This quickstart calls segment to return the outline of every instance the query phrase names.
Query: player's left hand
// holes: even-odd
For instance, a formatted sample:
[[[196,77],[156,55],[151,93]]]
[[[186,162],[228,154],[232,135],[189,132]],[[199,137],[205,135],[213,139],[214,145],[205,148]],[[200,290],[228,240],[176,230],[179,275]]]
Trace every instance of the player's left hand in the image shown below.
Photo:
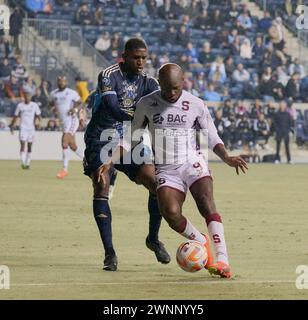
[[[246,162],[242,157],[238,156],[229,156],[225,161],[228,165],[235,168],[236,170],[237,175],[239,175],[239,168],[245,174],[248,169],[248,166]]]
[[[102,182],[105,186],[107,181],[106,180],[108,173],[109,170],[111,166],[111,162],[108,162],[102,165],[98,168],[97,181],[98,183]]]

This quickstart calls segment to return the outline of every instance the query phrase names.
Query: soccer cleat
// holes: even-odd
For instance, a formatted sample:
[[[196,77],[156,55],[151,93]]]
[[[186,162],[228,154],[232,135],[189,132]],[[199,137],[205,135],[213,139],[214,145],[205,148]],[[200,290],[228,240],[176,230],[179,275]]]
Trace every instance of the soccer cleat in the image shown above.
[[[30,169],[30,165],[25,165],[24,169],[29,170]]]
[[[69,174],[68,173],[65,169],[63,169],[57,174],[57,178],[60,179],[62,179]]]
[[[208,256],[207,263],[205,265],[205,269],[208,269],[209,266],[213,264],[214,260],[213,259],[212,251],[211,253],[210,241],[209,237],[205,234],[203,234],[206,239],[206,243],[204,245],[206,249]]]
[[[219,261],[216,262],[218,263],[215,263],[209,266],[208,269],[209,273],[213,275],[218,275],[222,278],[231,278],[231,269],[229,265],[223,262]]]
[[[104,261],[103,266],[103,270],[110,271],[115,271],[117,270],[117,266],[118,262],[117,257],[116,255],[106,255]]]
[[[26,165],[22,164],[21,163],[21,168],[24,169],[26,169]]]
[[[163,264],[168,264],[171,260],[171,258],[169,254],[166,250],[163,243],[158,240],[154,242],[152,242],[148,239],[150,238],[148,236],[146,239],[146,244],[147,248],[154,252],[158,262],[162,263]]]

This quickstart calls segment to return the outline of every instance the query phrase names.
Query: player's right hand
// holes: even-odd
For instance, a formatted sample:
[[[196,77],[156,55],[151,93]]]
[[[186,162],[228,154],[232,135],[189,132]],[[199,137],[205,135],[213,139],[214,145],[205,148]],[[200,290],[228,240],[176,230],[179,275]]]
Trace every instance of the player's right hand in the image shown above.
[[[13,136],[14,134],[14,128],[11,124],[9,127],[10,127],[10,131]]]

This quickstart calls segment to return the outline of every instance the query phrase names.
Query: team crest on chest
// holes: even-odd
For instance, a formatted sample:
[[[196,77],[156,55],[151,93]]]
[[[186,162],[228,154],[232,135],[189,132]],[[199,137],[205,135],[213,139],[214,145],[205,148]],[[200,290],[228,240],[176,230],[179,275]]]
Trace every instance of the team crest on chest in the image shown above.
[[[124,81],[123,84],[123,98],[122,103],[125,108],[127,108],[131,107],[135,104],[135,100],[137,96],[137,85],[134,83],[129,83],[126,81]]]

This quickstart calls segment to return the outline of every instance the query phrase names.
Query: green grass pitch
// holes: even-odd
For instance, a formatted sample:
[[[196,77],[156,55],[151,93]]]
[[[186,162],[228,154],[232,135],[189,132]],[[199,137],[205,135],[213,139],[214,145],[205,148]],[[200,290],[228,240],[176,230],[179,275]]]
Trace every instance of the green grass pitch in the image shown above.
[[[62,181],[55,178],[61,162],[43,161],[33,161],[31,171],[21,170],[19,161],[0,161],[0,236],[1,240],[0,265],[7,265],[10,269],[11,286],[9,290],[0,290],[0,299],[308,299],[308,290],[298,290],[295,285],[297,265],[308,265],[308,171],[306,165],[251,165],[248,175],[237,176],[232,169],[222,164],[211,164],[214,176],[214,188],[216,204],[223,219],[228,249],[234,276],[230,281],[212,277],[204,270],[193,274],[186,273],[177,266],[175,256],[177,246],[184,240],[163,222],[160,236],[173,256],[170,265],[158,264],[153,254],[144,245],[148,225],[147,194],[145,189],[132,183],[121,173],[118,177],[115,194],[112,200],[114,244],[119,258],[118,272],[102,272],[102,253],[100,239],[92,213],[92,195],[90,179],[82,175],[81,162],[71,162],[69,176]],[[184,208],[184,214],[201,230],[206,231],[204,222],[197,210],[192,198],[188,195]]]

